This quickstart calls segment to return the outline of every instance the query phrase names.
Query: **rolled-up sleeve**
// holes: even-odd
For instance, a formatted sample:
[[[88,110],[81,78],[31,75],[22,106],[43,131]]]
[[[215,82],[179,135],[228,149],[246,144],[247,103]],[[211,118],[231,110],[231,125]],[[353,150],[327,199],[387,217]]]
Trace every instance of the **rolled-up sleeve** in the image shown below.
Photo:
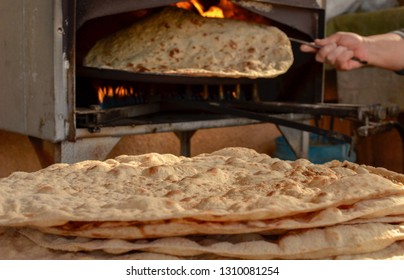
[[[401,29],[393,31],[393,33],[400,35],[403,39],[404,37],[404,29]],[[400,75],[404,75],[404,69],[403,69],[399,71],[395,71],[396,73]],[[403,51],[403,56],[404,54],[404,49]]]
[[[401,29],[393,31],[393,33],[400,35],[403,39],[404,37],[404,29]]]

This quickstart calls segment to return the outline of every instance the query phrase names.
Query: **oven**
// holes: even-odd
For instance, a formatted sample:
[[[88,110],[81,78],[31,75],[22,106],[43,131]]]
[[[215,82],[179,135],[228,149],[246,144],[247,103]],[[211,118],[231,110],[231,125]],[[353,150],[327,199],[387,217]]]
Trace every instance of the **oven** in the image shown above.
[[[351,136],[313,125],[311,120],[328,114],[333,117],[356,119],[361,125],[358,131],[364,135],[383,129],[380,124],[387,116],[396,114],[395,109],[378,106],[323,104],[324,66],[315,62],[312,55],[301,53],[297,43],[291,42],[295,61],[286,73],[275,78],[258,79],[168,75],[156,73],[138,73],[86,67],[82,64],[83,56],[98,39],[140,19],[145,15],[180,2],[169,0],[121,0],[117,1],[73,0],[49,0],[23,1],[3,0],[0,4],[0,24],[1,52],[0,79],[2,86],[0,113],[0,129],[28,135],[35,145],[41,146],[44,140],[55,144],[55,162],[74,162],[86,159],[105,156],[123,136],[128,135],[165,132],[174,132],[181,139],[181,154],[189,155],[191,137],[197,129],[255,124],[261,122],[270,122],[276,124],[289,141],[290,145],[303,157],[305,152],[302,146],[309,132],[321,134],[339,141],[352,141]],[[237,0],[228,1],[240,10],[266,20],[280,29],[290,37],[308,41],[324,36],[325,1],[311,0],[299,1]],[[200,1],[207,5],[216,5],[221,1]],[[102,103],[99,98],[100,94],[107,96]]]

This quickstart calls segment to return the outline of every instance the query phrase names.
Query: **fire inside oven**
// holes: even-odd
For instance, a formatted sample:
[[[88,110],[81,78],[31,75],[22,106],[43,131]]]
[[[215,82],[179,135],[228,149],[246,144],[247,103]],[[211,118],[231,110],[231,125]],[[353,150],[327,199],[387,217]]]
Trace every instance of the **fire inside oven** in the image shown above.
[[[311,56],[300,52],[297,45],[293,44],[294,62],[291,68],[286,73],[275,78],[263,79],[185,76],[139,73],[83,67],[83,58],[94,44],[98,40],[133,24],[148,16],[159,12],[169,5],[191,10],[204,16],[231,18],[276,26],[291,37],[307,40],[321,36],[323,32],[323,9],[308,10],[312,21],[305,21],[310,25],[308,33],[306,27],[288,26],[288,18],[294,17],[294,12],[301,13],[299,9],[288,4],[281,4],[280,10],[288,11],[281,21],[273,20],[267,12],[268,8],[274,5],[268,1],[240,1],[220,0],[212,1],[192,0],[179,2],[171,1],[150,1],[148,6],[145,1],[132,1],[130,11],[96,17],[83,22],[78,18],[76,38],[76,127],[81,128],[89,128],[95,131],[101,127],[110,126],[141,124],[153,122],[174,122],[188,120],[224,118],[229,114],[214,111],[189,104],[214,102],[235,103],[254,103],[268,101],[306,103],[317,103],[322,101],[322,66],[315,62]],[[237,4],[253,2],[260,3],[249,9]],[[77,4],[78,15],[87,7],[80,7],[80,0]],[[304,8],[304,14],[308,14]]]

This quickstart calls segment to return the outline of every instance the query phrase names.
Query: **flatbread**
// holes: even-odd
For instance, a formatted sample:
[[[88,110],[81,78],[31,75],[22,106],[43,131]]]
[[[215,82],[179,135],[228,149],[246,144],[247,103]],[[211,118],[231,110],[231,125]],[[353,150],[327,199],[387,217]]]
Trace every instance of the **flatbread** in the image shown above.
[[[175,256],[171,254],[166,254],[135,251],[117,254],[120,246],[125,246],[120,252],[124,252],[128,250],[128,243],[132,246],[133,242],[114,240],[87,240],[82,238],[68,239],[47,235],[39,236],[35,232],[31,232],[31,236],[27,237],[30,233],[25,232],[23,234],[16,230],[8,229],[0,233],[0,260],[43,260],[58,259],[62,260],[97,259],[122,260],[126,259],[141,260],[168,260],[191,259],[229,259],[226,257],[210,254],[202,254],[194,256]],[[322,259],[355,260],[404,260],[404,241],[397,241],[382,249],[366,253],[339,255]],[[263,240],[262,236],[254,234],[239,236],[234,236],[231,238],[224,236],[215,236],[210,239],[203,240],[203,237],[192,237],[184,244],[191,244],[197,248],[210,246],[226,240],[231,244],[236,244],[242,242],[250,242]],[[169,239],[154,243],[153,246],[170,248],[172,245]],[[177,242],[176,244],[177,248],[181,244]]]
[[[369,223],[404,223],[404,215],[390,215],[392,216],[387,216],[372,218],[362,218],[354,219],[350,221],[344,222],[344,224],[350,224]]]
[[[300,214],[284,218],[254,221],[236,222],[203,222],[198,220],[188,219],[179,219],[163,221],[148,222],[144,223],[138,222],[70,222],[61,226],[40,228],[39,231],[58,235],[94,238],[138,239],[193,235],[198,234],[232,234],[255,233],[279,234],[289,230],[303,229],[328,226],[341,223],[350,224],[377,222],[404,222],[404,215],[396,215],[399,213],[404,213],[404,196],[390,196],[384,198],[361,201],[349,206],[344,205],[340,208],[336,207],[332,207],[316,212]]]
[[[404,241],[397,241],[391,245],[379,251],[372,252],[368,253],[358,254],[348,255],[344,255],[336,256],[335,259],[338,260],[404,260]]]
[[[316,259],[329,258],[333,256],[366,253],[379,251],[391,245],[396,241],[404,239],[404,224],[395,225],[378,223],[350,225],[339,225],[328,227],[297,231],[292,231],[280,236],[265,236],[256,234],[234,235],[219,235],[196,237],[174,237],[151,240],[127,241],[114,239],[108,240],[95,240],[79,238],[65,238],[53,235],[45,235],[40,232],[26,229],[20,232],[39,245],[52,249],[74,252],[83,251],[95,251],[100,250],[114,254],[120,254],[135,251],[142,251],[172,255],[182,257],[188,257],[205,254],[212,254],[225,257],[247,259]]]
[[[95,252],[71,252],[64,250],[54,250],[37,244],[14,229],[0,229],[0,260],[115,260],[177,260],[181,258],[170,255],[156,253],[142,252],[136,252],[118,255],[113,255],[99,251]]]
[[[98,240],[82,238],[67,238],[51,235],[45,235],[30,229],[0,229],[0,260],[47,259],[112,259],[122,260],[126,259],[153,260],[204,259],[236,259],[236,255],[242,258],[262,258],[277,257],[287,259],[303,259],[307,257],[311,259],[392,259],[400,260],[404,258],[404,241],[393,242],[390,240],[402,240],[402,225],[374,224],[369,226],[341,226],[329,228],[324,230],[318,229],[290,234],[279,239],[255,234],[233,235],[219,235],[206,237],[200,236],[192,236],[184,238],[165,238],[151,241],[141,240],[132,242],[114,239],[110,240]],[[163,251],[168,253],[156,253],[152,251]],[[311,250],[316,251],[313,256]]]
[[[137,222],[152,223],[165,220],[190,219],[215,222],[254,221],[279,218],[318,211],[332,207],[348,206],[360,201],[395,195],[403,195],[404,189],[402,182],[389,180],[380,175],[368,172],[364,167],[354,169],[335,163],[331,168],[325,165],[315,165],[306,160],[299,160],[292,162],[278,160],[245,148],[228,148],[209,154],[204,154],[191,158],[179,157],[172,155],[149,154],[137,156],[122,156],[105,161],[85,161],[74,164],[57,164],[33,173],[18,172],[0,180],[0,226],[24,226],[47,227],[60,226],[72,221],[81,222]]]
[[[270,78],[275,77],[286,72],[293,62],[293,54],[288,36],[275,27],[228,19],[205,18],[189,11],[173,7],[168,7],[159,13],[138,22],[132,26],[97,42],[86,56],[83,62],[85,66],[145,73],[177,74],[191,76],[202,76],[262,78]]]
[[[339,161],[318,165],[305,160],[285,161],[244,148],[226,148],[218,151],[189,158],[166,154],[124,155],[104,161],[85,161],[74,164],[56,164],[36,172],[16,172],[0,181],[0,259],[292,259],[379,258],[400,259],[401,242],[404,238],[404,175],[383,169]]]

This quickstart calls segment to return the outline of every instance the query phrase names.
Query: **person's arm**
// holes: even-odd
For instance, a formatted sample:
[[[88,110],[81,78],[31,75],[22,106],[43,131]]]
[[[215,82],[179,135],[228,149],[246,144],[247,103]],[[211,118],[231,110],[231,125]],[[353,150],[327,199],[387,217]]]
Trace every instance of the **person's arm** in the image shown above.
[[[361,36],[357,34],[344,32],[339,32],[323,39],[316,39],[315,43],[323,47],[318,51],[308,46],[301,46],[301,50],[305,52],[316,52],[316,60],[320,62],[325,62],[330,64],[339,70],[350,70],[362,67],[365,65],[351,58],[355,57],[361,61],[366,61],[368,65],[396,71],[404,69],[404,40],[400,33],[391,33],[369,36]]]
[[[401,30],[397,30],[392,33],[394,33],[400,36],[404,41],[404,29],[399,29]],[[396,73],[400,75],[404,75],[404,67],[400,70],[395,71]]]

